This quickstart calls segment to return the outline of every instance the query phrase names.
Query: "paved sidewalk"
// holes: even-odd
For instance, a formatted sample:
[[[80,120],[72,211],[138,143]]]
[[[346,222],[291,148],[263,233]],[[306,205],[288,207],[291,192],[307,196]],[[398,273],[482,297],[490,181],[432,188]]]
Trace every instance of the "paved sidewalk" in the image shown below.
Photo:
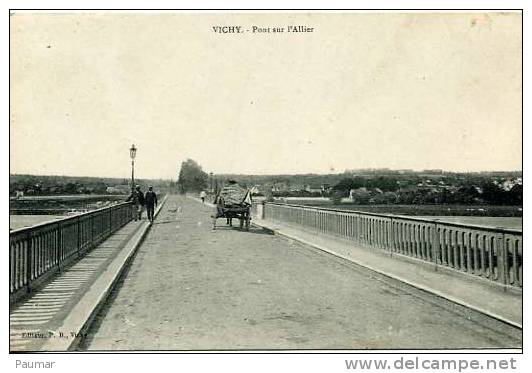
[[[139,244],[150,225],[144,213],[144,220],[130,222],[123,227],[98,246],[88,253],[77,262],[65,270],[26,300],[12,305],[10,311],[10,351],[14,352],[21,351],[63,351],[67,350],[82,337],[85,328],[93,315],[96,308],[105,300],[105,296],[131,254]]]
[[[470,278],[466,274],[452,273],[448,270],[442,271],[435,271],[433,266],[427,263],[415,263],[411,260],[397,256],[375,248],[359,247],[350,242],[332,237],[314,234],[295,227],[255,218],[251,223],[271,230],[276,233],[309,245],[348,260],[384,275],[398,280],[477,311],[522,329],[522,295],[517,291],[505,291],[479,278]]]

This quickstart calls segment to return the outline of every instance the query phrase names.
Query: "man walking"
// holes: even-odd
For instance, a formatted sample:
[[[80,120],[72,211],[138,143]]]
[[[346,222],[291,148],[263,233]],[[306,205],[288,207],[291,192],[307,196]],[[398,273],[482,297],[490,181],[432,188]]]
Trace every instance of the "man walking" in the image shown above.
[[[140,185],[137,185],[136,188],[126,200],[127,203],[127,201],[131,201],[133,202],[132,207],[133,205],[134,221],[141,220],[141,218],[143,207],[145,202],[144,195],[140,188]]]
[[[158,202],[156,193],[152,190],[154,189],[151,185],[145,195],[145,199],[147,211],[148,219],[152,223],[154,219],[154,210]]]

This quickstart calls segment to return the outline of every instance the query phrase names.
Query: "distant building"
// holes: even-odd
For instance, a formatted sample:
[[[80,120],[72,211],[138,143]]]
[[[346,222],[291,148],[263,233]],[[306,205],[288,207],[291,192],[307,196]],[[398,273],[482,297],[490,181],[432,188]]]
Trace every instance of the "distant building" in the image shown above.
[[[117,185],[115,186],[110,186],[106,188],[106,193],[111,194],[129,194],[131,190],[131,187],[128,185]]]
[[[322,193],[322,186],[312,185],[306,185],[304,190],[310,193]]]
[[[298,184],[296,185],[291,185],[290,190],[292,192],[299,192],[305,190],[305,186],[304,185],[300,185]]]
[[[498,184],[502,190],[509,191],[516,185],[522,185],[522,177],[519,177],[515,179],[507,179]]]
[[[396,171],[398,172],[396,173],[403,174],[412,174],[415,172],[411,169],[400,169]]]
[[[423,174],[430,174],[439,175],[443,174],[443,170],[441,169],[427,169],[422,171]]]
[[[332,190],[332,186],[331,188],[330,184],[323,184],[322,186],[321,184],[321,189],[322,193],[327,193],[331,191]]]
[[[79,186],[76,188],[76,192],[80,194],[90,194],[94,192],[94,188],[92,187]]]

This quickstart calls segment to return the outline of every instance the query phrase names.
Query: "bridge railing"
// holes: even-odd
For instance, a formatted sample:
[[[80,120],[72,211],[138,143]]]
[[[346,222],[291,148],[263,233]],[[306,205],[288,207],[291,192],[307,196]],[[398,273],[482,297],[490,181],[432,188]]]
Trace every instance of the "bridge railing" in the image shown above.
[[[435,221],[421,218],[379,214],[296,205],[272,203],[266,203],[256,210],[265,219],[290,225],[318,234],[328,235],[344,239],[362,245],[385,250],[389,252],[413,258],[482,278],[504,285],[522,288],[522,231],[513,229],[495,228],[466,224]]]
[[[10,231],[9,262],[10,303],[14,301],[30,291],[34,287],[43,282],[73,260],[82,256],[124,225],[133,219],[133,212],[130,202],[115,205],[55,221],[48,222],[25,228]]]

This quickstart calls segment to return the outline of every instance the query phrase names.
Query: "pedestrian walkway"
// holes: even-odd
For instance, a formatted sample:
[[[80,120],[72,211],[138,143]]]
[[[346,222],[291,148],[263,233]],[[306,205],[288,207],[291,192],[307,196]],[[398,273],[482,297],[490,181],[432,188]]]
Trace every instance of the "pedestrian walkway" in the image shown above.
[[[190,198],[171,196],[140,247],[125,276],[111,293],[110,300],[95,318],[81,349],[95,351],[169,350],[370,349],[521,348],[521,333],[517,329],[456,304],[429,294],[314,248],[255,226],[248,231],[222,223],[213,231],[211,222],[212,206]]]
[[[272,230],[276,233],[309,245],[356,263],[379,273],[393,278],[433,294],[447,299],[500,320],[517,327],[522,328],[522,293],[518,289],[504,291],[499,287],[485,280],[443,268],[435,272],[433,264],[403,257],[396,254],[391,255],[387,251],[369,247],[361,247],[347,241],[328,236],[303,231],[300,227],[259,219],[252,220],[255,225]]]
[[[65,270],[43,287],[35,292],[27,299],[10,307],[10,351],[65,351],[82,336],[85,325],[109,289],[123,267],[126,260],[140,242],[150,224],[145,218],[141,221],[130,222],[74,264]]]

